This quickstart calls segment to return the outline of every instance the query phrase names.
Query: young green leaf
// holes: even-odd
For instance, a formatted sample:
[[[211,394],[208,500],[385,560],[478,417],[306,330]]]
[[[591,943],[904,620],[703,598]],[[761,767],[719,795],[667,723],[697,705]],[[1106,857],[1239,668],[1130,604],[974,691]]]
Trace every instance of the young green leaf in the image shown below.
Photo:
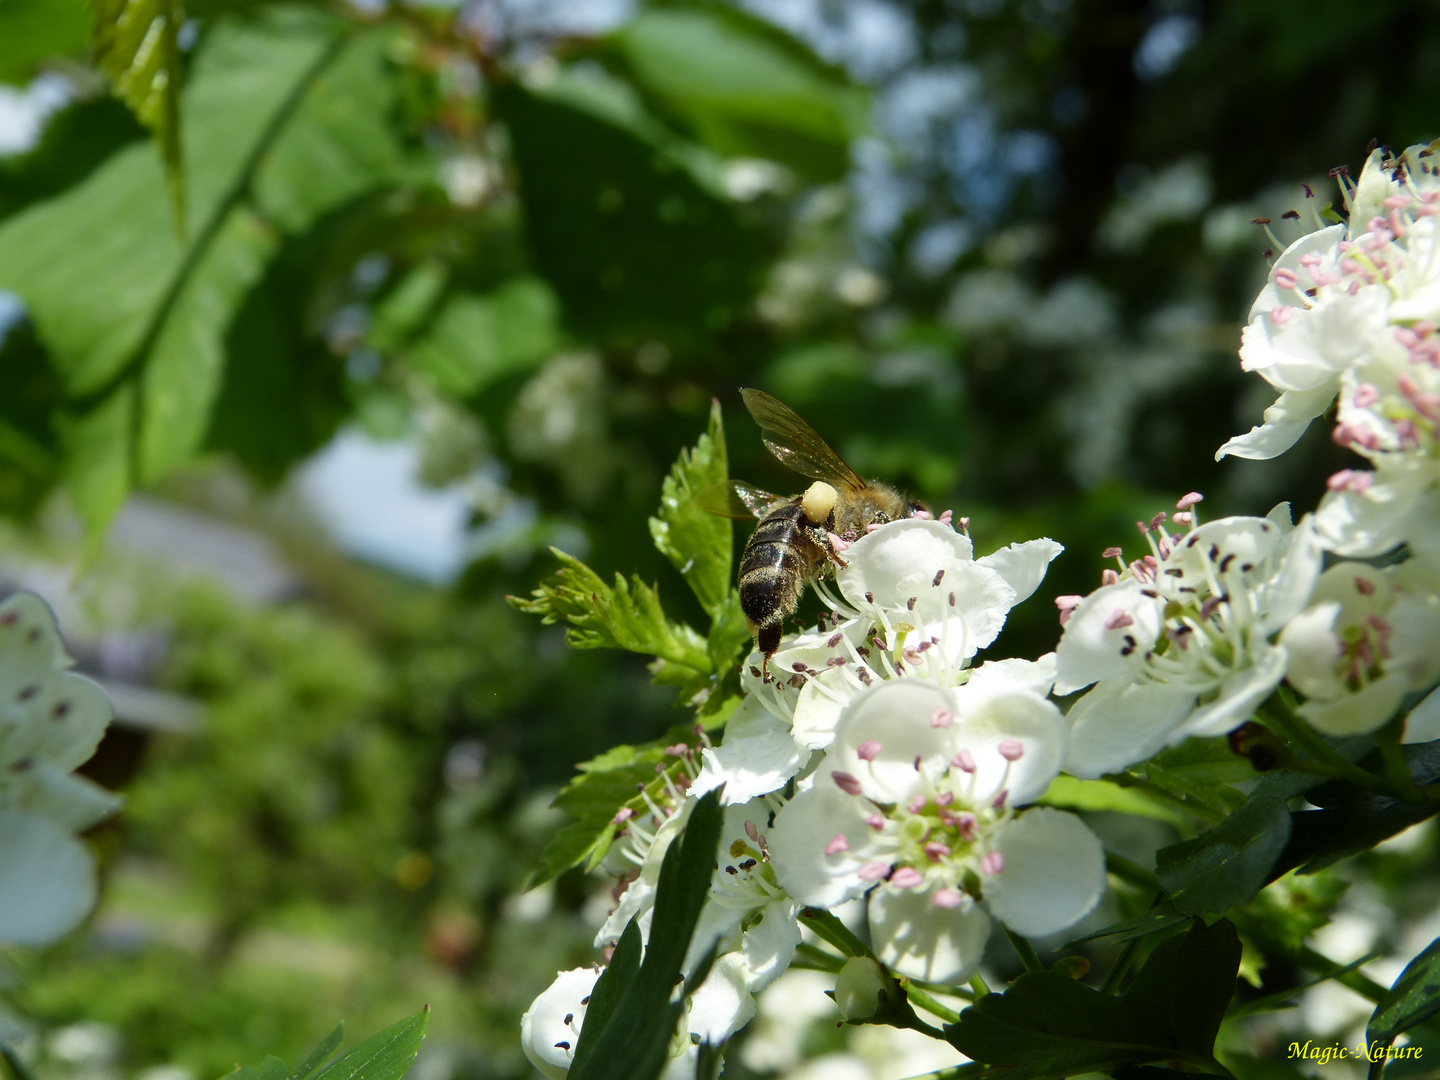
[[[629,581],[617,573],[613,587],[578,559],[554,548],[550,549],[563,567],[538,587],[529,599],[510,597],[509,602],[520,611],[541,616],[546,624],[565,621],[567,643],[578,649],[617,648],[653,655],[671,664],[684,666],[704,675],[711,670],[704,639],[685,624],[673,624],[667,620],[656,589],[633,576]]]
[[[1439,937],[1409,963],[1386,995],[1377,1005],[1367,1026],[1366,1037],[1368,1042],[1379,1042],[1388,1046],[1400,1034],[1440,1013],[1440,939]]]
[[[97,65],[104,71],[116,93],[157,139],[171,196],[177,232],[184,233],[185,195],[181,155],[180,102],[179,95],[182,73],[178,34],[183,15],[176,0],[93,0],[93,52]]]
[[[708,429],[693,449],[683,450],[663,483],[658,517],[649,518],[649,527],[656,546],[680,572],[712,620],[718,618],[725,608],[731,589],[733,528],[729,520],[706,511],[696,503],[697,492],[728,481],[727,454],[719,401],[712,401]]]
[[[307,1080],[330,1060],[342,1043],[344,1034],[344,1025],[342,1021],[310,1053],[293,1075],[290,1080]]]
[[[718,790],[703,795],[692,813],[682,838],[671,845],[662,863],[649,939],[640,969],[604,1025],[593,1025],[588,1013],[569,1075],[572,1080],[654,1080],[662,1071],[683,1003],[671,998],[681,979],[681,968],[710,886],[723,817]]]
[[[225,1080],[289,1080],[289,1070],[282,1060],[272,1055],[265,1058],[258,1065],[239,1068],[226,1075]]]
[[[425,1035],[429,1010],[427,1006],[418,1012],[395,1023],[360,1044],[340,1059],[316,1074],[315,1080],[401,1080],[415,1059]]]
[[[1045,805],[1088,811],[1114,811],[1166,822],[1182,830],[1190,828],[1192,819],[1177,806],[1137,788],[1129,788],[1104,780],[1081,780],[1062,774],[1055,779],[1038,802]]]

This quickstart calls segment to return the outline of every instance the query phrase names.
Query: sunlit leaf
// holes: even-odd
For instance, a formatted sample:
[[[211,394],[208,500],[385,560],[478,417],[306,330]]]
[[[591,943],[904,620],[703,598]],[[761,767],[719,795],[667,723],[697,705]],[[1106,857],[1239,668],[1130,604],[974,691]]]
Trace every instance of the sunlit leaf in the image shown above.
[[[1409,963],[1390,989],[1378,1003],[1368,1023],[1366,1034],[1367,1041],[1388,1045],[1400,1034],[1440,1013],[1440,939],[1439,937]]]
[[[487,294],[458,293],[446,299],[427,331],[405,353],[412,367],[431,376],[440,392],[462,398],[475,394],[494,381],[532,368],[551,355],[561,342],[558,305],[553,292],[545,283],[532,277],[520,277]],[[420,298],[400,297],[412,303]],[[414,284],[418,288],[425,284],[423,279]]]
[[[728,519],[709,513],[696,503],[696,492],[729,479],[726,449],[719,402],[712,402],[708,429],[693,449],[683,450],[662,485],[659,514],[648,521],[654,543],[684,577],[706,612],[715,618],[721,614],[731,589],[733,529]]]
[[[1285,800],[1272,796],[1252,797],[1221,824],[1194,839],[1162,849],[1156,856],[1156,874],[1178,909],[1185,914],[1221,913],[1235,905],[1248,903],[1270,878],[1270,871],[1289,837],[1290,817]]]

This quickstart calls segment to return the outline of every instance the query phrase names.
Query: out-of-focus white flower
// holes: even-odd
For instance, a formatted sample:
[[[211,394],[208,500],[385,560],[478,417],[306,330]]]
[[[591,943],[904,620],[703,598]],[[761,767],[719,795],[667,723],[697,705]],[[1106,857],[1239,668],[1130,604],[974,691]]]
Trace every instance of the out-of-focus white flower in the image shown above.
[[[878,959],[903,974],[940,981],[964,980],[978,967],[993,914],[1019,933],[1043,935],[1061,930],[1086,914],[1099,899],[1105,883],[1102,845],[1077,817],[1047,808],[1015,811],[1044,792],[1060,767],[1065,739],[1064,722],[1055,706],[1034,692],[996,677],[986,686],[948,687],[928,678],[894,679],[858,695],[843,711],[822,772],[779,813],[768,842],[777,877],[788,893],[802,902],[831,907],[870,891],[868,917]]]
[[[1412,562],[1379,570],[1362,563],[1344,562],[1331,567],[1318,579],[1310,607],[1290,621],[1278,640],[1287,653],[1287,676],[1291,685],[1308,698],[1296,711],[1316,728],[1332,736],[1372,732],[1390,719],[1407,693],[1430,686],[1440,674],[1440,601],[1434,576]]]
[[[1308,520],[1292,528],[1285,505],[1266,518],[1228,517],[1172,535],[1162,528],[1163,515],[1143,528],[1153,553],[1109,575],[1114,579],[1072,606],[1056,656],[1056,692],[1065,694],[1096,683],[1068,712],[1070,731],[1065,769],[1080,778],[1094,778],[1140,760],[1188,737],[1221,734],[1241,724],[1284,678],[1287,653],[1269,639],[1306,606],[1321,568],[1321,550]],[[1192,524],[1195,495],[1180,501]]]
[[[74,928],[93,906],[95,894],[93,859],[87,847],[73,835],[116,810],[123,800],[72,771],[91,757],[112,717],[110,706],[98,685],[66,670],[73,661],[66,655],[51,611],[38,596],[21,592],[0,603],[0,941],[30,945],[47,944]]]

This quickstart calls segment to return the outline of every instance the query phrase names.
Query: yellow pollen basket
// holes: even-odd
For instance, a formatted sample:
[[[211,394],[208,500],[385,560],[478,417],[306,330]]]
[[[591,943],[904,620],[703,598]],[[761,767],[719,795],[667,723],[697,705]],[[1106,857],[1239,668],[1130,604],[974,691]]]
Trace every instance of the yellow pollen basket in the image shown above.
[[[822,481],[816,481],[806,491],[801,499],[802,511],[811,523],[822,524],[827,521],[838,500],[838,493],[834,487]]]

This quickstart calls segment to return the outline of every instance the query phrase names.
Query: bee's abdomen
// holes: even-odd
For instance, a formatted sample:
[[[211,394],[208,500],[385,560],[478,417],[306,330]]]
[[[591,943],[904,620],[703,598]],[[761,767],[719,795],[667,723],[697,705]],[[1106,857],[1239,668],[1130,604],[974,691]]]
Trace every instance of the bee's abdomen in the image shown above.
[[[777,621],[794,610],[810,568],[806,554],[813,543],[801,524],[803,512],[798,503],[780,508],[768,515],[758,524],[745,549],[739,568],[738,583],[742,610],[751,621],[761,626]]]

